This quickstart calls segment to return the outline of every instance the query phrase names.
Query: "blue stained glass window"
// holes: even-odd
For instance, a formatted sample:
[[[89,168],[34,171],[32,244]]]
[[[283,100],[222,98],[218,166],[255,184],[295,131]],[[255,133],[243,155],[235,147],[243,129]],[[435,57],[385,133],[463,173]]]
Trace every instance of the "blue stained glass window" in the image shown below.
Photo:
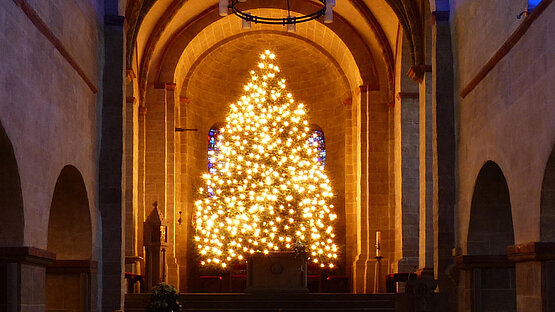
[[[542,0],[528,0],[528,8],[529,10],[533,10]]]
[[[320,165],[325,166],[326,157],[325,140],[323,131],[319,129],[315,129],[312,131],[312,135],[309,139],[309,142],[310,146],[316,146],[318,155],[318,161],[322,164]]]
[[[217,156],[220,150],[218,146],[219,142],[219,136],[221,132],[219,127],[214,126],[209,130],[208,137],[208,169],[210,174],[217,174]],[[214,195],[214,190],[210,187],[208,187],[207,190],[211,197]]]
[[[208,139],[208,169],[211,174],[217,173],[216,172],[216,165],[217,155],[219,151],[219,149],[217,145],[218,141],[218,137],[220,133],[220,129],[218,128],[212,128],[209,130]]]

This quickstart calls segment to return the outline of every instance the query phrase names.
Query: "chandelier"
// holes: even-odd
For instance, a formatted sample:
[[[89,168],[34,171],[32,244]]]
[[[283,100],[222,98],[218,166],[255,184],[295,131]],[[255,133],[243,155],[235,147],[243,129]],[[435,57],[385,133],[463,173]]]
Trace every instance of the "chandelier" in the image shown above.
[[[242,19],[242,25],[243,29],[251,29],[251,23],[259,24],[282,25],[287,26],[287,31],[292,32],[296,31],[296,24],[316,19],[324,15],[324,23],[333,23],[333,7],[335,7],[335,0],[316,0],[324,6],[309,14],[295,16],[291,14],[290,5],[290,0],[286,0],[286,4],[287,16],[283,17],[277,17],[257,16],[243,10],[237,5],[241,2],[245,2],[248,0],[219,0],[219,16],[227,16],[230,8],[234,14]]]

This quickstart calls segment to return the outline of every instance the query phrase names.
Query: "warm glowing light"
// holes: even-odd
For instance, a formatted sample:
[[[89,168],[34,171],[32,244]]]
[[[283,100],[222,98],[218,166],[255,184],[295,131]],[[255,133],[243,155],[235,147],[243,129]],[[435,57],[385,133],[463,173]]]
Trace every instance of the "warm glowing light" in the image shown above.
[[[267,49],[260,57],[260,62],[255,70],[250,71],[251,79],[243,88],[244,93],[238,101],[230,105],[225,125],[218,134],[215,147],[208,155],[216,167],[202,176],[205,185],[199,190],[199,197],[195,204],[195,223],[196,235],[193,242],[199,251],[202,265],[215,265],[224,267],[233,262],[246,261],[249,254],[291,250],[303,246],[311,262],[332,268],[338,257],[333,226],[337,216],[331,203],[333,195],[329,180],[324,170],[321,152],[315,146],[312,133],[308,127],[306,107],[300,103],[296,103],[292,94],[287,92],[285,79],[279,77],[280,68],[275,63],[275,55]]]

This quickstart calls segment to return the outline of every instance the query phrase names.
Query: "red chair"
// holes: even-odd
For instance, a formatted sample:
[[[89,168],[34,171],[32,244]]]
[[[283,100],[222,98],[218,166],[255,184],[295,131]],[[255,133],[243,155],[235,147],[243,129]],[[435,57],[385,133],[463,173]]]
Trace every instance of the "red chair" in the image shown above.
[[[317,265],[313,263],[308,263],[307,266],[307,286],[309,290],[309,292],[315,293],[316,292],[321,292],[322,282],[322,274],[320,266]]]

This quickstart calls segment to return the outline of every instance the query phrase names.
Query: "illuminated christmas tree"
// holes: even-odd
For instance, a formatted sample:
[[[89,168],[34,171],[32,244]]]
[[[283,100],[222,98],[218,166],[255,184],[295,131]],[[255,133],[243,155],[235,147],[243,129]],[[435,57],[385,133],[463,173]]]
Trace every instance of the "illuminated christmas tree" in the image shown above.
[[[205,187],[200,189],[200,199],[195,202],[196,211],[194,217],[196,233],[195,242],[201,257],[201,265],[210,264],[225,267],[230,263],[245,261],[249,254],[258,253],[268,254],[273,251],[304,251],[311,262],[332,268],[338,253],[332,224],[337,217],[330,203],[333,195],[329,180],[324,171],[324,166],[318,159],[318,149],[310,138],[311,133],[303,104],[296,104],[291,94],[286,91],[285,80],[279,77],[279,67],[274,63],[275,55],[266,50],[256,70],[251,71],[251,81],[244,86],[244,94],[237,103],[231,104],[225,125],[219,132],[216,143],[217,148],[210,156],[215,167],[203,176]]]

